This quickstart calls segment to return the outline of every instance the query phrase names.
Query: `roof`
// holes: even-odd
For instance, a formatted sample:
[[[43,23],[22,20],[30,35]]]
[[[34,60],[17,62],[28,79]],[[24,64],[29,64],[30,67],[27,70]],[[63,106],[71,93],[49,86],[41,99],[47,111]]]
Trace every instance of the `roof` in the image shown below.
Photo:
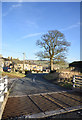
[[[70,62],[69,67],[75,67],[82,68],[82,61],[75,61],[71,63]]]
[[[32,63],[28,63],[31,65],[37,65],[37,64],[30,62]]]
[[[3,60],[6,61],[12,61],[7,58],[2,57]]]

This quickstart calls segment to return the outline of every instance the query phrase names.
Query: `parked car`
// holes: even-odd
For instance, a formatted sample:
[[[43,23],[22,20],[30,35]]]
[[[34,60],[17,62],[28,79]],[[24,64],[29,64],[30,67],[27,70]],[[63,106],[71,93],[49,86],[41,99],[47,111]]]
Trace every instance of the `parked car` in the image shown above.
[[[7,72],[11,72],[11,68],[7,67],[3,67],[3,71]]]

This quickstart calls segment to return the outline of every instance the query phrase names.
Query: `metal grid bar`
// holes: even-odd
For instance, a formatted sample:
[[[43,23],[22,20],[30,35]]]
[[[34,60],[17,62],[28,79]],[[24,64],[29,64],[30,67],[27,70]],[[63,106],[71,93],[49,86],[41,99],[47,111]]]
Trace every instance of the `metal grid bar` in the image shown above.
[[[60,107],[58,108],[61,108],[65,110],[66,110],[64,106],[63,106],[59,103],[57,102],[53,99],[45,95],[45,96],[41,94],[40,95],[49,101],[50,101],[58,106]]]
[[[72,106],[60,100],[55,97],[51,96],[53,95],[47,94],[48,96],[52,97],[52,98],[57,100],[62,103],[70,107],[72,107]]]
[[[29,95],[28,96],[28,97],[33,103],[41,112],[46,113],[35,103]]]

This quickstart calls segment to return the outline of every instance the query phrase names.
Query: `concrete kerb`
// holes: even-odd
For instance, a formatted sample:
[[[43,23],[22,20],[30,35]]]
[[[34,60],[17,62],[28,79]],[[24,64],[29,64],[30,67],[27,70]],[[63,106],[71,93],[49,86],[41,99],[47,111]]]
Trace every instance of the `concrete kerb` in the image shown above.
[[[4,109],[8,99],[9,93],[12,88],[17,80],[13,82],[11,86],[6,95],[3,103],[2,103],[0,116],[0,120],[1,120],[3,112],[4,112]]]
[[[1,107],[0,120],[1,120],[4,109],[9,95],[9,91],[8,91],[5,98],[3,103],[2,103]]]
[[[72,88],[72,91],[75,92],[82,92],[82,87],[78,88]]]
[[[40,118],[40,119],[43,118],[50,117],[58,114],[62,114],[66,113],[71,112],[82,109],[82,105],[81,107],[79,106],[75,106],[77,107],[71,107],[66,109],[68,110],[60,109],[52,111],[47,111],[43,113],[43,112],[30,115],[25,115],[17,118],[26,118],[24,119],[33,118],[37,118],[35,119]]]
[[[9,96],[9,98],[14,97],[18,97],[31,96],[35,96],[43,94],[42,95],[57,93],[65,92],[67,91],[60,91],[62,92],[59,91],[57,92],[50,92],[42,93],[30,94],[26,95],[28,94],[21,95]]]
[[[42,94],[43,95],[56,93],[67,92],[65,91],[59,91],[57,92],[49,92],[43,93],[31,94],[28,96],[32,96],[35,95],[33,96],[40,95]]]

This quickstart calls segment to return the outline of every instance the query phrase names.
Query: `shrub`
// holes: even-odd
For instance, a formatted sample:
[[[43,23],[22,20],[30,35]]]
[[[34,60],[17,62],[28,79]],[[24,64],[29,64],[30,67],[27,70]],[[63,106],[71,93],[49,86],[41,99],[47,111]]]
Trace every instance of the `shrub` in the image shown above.
[[[22,73],[22,70],[19,70],[19,73]]]
[[[51,70],[50,73],[52,73],[56,72],[56,70]]]

